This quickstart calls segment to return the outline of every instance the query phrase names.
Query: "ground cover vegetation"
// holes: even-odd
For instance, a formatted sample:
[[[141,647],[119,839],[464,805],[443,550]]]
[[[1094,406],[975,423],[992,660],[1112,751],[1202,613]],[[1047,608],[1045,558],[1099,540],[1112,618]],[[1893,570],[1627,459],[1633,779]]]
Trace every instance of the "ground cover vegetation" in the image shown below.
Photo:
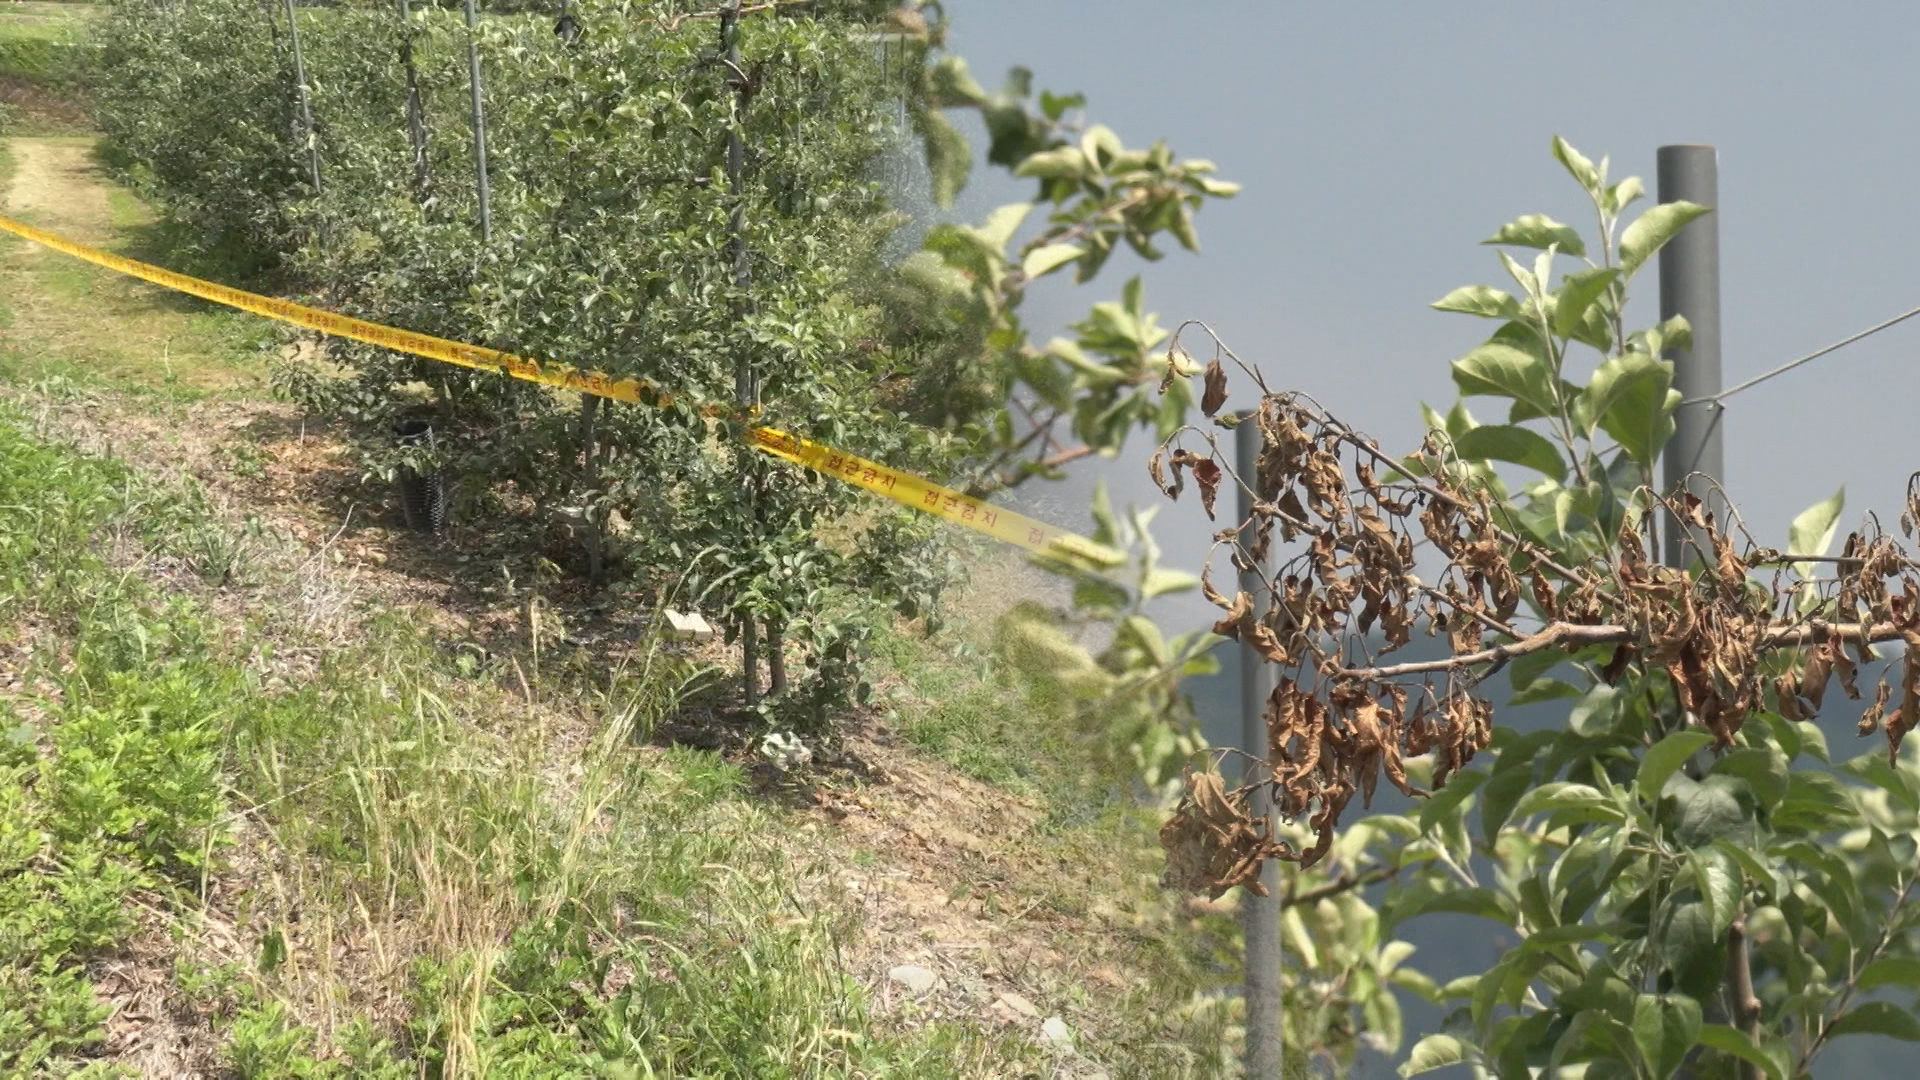
[[[497,689],[503,675],[448,656],[404,617],[382,618],[321,658],[283,635],[244,632],[137,571],[141,562],[188,571],[215,585],[232,567],[205,557],[206,506],[190,491],[155,489],[126,467],[50,442],[15,413],[0,424],[7,515],[0,527],[11,670],[26,684],[5,697],[6,770],[0,776],[5,895],[0,897],[0,1062],[20,1075],[114,1075],[219,1068],[241,1075],[979,1075],[1047,1061],[1043,1049],[936,1022],[901,1037],[875,1036],[863,991],[838,958],[852,933],[823,868],[802,864],[772,838],[778,813],[752,798],[742,770],[708,751],[636,752],[628,736],[671,713],[697,683],[699,671],[660,650],[623,676],[591,733],[567,722],[565,697],[540,689],[518,707]],[[170,985],[153,1001],[129,1000],[124,974],[141,952],[158,952],[176,967],[146,973]],[[212,1048],[164,1033],[170,1025],[213,1023]]]

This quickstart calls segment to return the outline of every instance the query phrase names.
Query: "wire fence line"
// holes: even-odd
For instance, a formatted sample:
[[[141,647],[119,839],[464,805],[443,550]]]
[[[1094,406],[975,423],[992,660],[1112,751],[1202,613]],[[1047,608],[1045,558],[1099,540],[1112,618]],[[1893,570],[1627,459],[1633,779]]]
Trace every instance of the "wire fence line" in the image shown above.
[[[1732,396],[1905,321],[1920,315],[1920,307],[1916,307],[1901,314],[1795,359],[1715,394],[1687,400],[1679,404],[1684,405],[1707,403],[1719,403]]]

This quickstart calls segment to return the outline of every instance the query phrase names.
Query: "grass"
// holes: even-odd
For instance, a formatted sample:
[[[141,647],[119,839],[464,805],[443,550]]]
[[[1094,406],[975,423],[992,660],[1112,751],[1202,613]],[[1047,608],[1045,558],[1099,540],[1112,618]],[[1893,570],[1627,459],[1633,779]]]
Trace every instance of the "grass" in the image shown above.
[[[182,992],[197,998],[221,1034],[221,1055],[238,1076],[444,1075],[527,1076],[955,1076],[1018,1072],[1034,1051],[963,1026],[931,1025],[907,1034],[875,1032],[864,994],[836,958],[847,932],[822,867],[798,861],[781,846],[778,814],[748,797],[741,771],[708,752],[635,748],[627,733],[676,701],[692,673],[658,652],[614,681],[589,729],[500,689],[499,672],[464,673],[398,614],[300,676],[284,673],[269,644],[215,623],[192,601],[158,591],[116,565],[124,558],[165,563],[201,520],[194,499],[150,490],[123,467],[45,443],[12,416],[0,423],[0,532],[4,641],[35,650],[21,673],[39,692],[8,696],[0,820],[0,1071],[104,1074],[105,1007],[89,980],[90,963],[129,948],[158,911],[178,941]]]
[[[101,8],[90,4],[24,2],[20,0],[9,0],[0,10],[0,78],[8,77],[36,82],[67,82],[77,75],[81,61],[80,51],[88,24]]]
[[[0,377],[21,384],[57,377],[85,386],[143,393],[174,403],[256,396],[264,390],[267,351],[279,343],[279,331],[268,321],[174,294],[7,235],[0,238],[0,326],[10,347],[0,354]],[[106,246],[136,257],[168,264],[177,263],[149,210],[124,190],[92,175],[105,191],[100,222],[50,220],[46,213],[30,211],[18,215],[33,223],[98,243],[87,228],[106,230]],[[93,168],[91,137],[34,139],[73,167]],[[0,171],[12,182],[20,165],[20,153],[11,148],[0,160]]]

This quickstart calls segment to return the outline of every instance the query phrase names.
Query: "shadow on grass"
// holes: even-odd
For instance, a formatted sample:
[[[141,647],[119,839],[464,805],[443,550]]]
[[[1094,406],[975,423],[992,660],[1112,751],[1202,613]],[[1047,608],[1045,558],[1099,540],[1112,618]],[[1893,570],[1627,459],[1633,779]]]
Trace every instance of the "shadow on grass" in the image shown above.
[[[115,221],[115,253],[172,271],[271,296],[295,286],[280,253],[262,249],[237,232],[209,233],[190,223],[174,219],[155,207],[136,221]],[[140,185],[129,160],[104,138],[94,142],[90,157],[105,179],[138,198]],[[188,312],[225,311],[229,308],[165,289],[169,306]]]

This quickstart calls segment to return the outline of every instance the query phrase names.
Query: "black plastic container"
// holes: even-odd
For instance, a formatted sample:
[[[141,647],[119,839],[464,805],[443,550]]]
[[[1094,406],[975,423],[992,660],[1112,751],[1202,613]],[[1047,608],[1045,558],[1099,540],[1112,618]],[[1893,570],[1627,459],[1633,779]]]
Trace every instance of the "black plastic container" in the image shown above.
[[[407,524],[411,529],[436,533],[445,527],[447,513],[447,499],[442,474],[437,470],[425,476],[408,467],[398,469],[397,480],[398,494]],[[413,418],[397,421],[393,429],[396,442],[402,446],[433,445],[433,428],[429,420]]]

